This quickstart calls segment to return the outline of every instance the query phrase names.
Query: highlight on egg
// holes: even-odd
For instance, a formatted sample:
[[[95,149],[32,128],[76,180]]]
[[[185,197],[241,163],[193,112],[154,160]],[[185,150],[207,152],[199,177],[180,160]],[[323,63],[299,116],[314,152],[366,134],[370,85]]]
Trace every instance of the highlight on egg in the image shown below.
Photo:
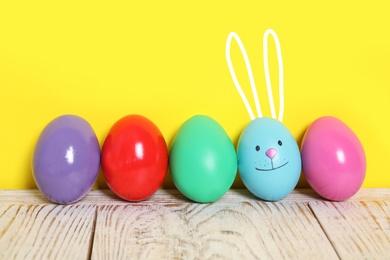
[[[73,203],[81,199],[90,191],[98,176],[100,161],[100,147],[96,136],[90,124],[84,119],[78,116],[72,115],[64,115],[54,119],[43,129],[35,146],[32,161],[32,170],[35,181],[41,192],[50,200],[56,203],[63,204],[68,204]]]
[[[321,196],[326,199],[336,201],[342,201],[351,197],[356,194],[363,184],[366,173],[366,158],[364,149],[359,139],[353,131],[343,122],[337,118],[329,116],[325,116],[317,119],[311,124],[305,133],[301,146],[303,166],[303,172],[310,186]]]
[[[229,137],[220,124],[209,116],[201,115],[196,115],[187,120],[179,129],[172,142],[169,157],[169,167],[173,182],[180,192],[188,198],[196,202],[206,203],[215,201],[222,197],[230,188],[233,183],[236,176],[237,168],[237,159],[234,147]]]
[[[110,189],[121,198],[130,201],[139,201],[144,200],[153,195],[162,184],[166,175],[168,167],[168,149],[164,137],[158,127],[150,120],[143,116],[134,114],[125,116],[117,121],[110,129],[103,144],[101,156],[103,175]]]

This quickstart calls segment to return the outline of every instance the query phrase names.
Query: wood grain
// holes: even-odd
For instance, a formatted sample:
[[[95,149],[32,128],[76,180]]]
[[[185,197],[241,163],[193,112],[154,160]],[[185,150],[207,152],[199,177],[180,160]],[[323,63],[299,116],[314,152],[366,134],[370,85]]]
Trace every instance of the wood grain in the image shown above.
[[[0,204],[27,204],[31,205],[54,204],[46,198],[39,190],[35,189],[36,190],[0,190]],[[121,199],[109,190],[92,190],[87,195],[87,196],[73,205],[115,205],[127,205],[130,203]],[[136,203],[146,205],[154,204],[161,205],[165,204],[186,203],[191,202],[186,198],[177,190],[169,190],[159,189],[153,196],[146,200]],[[383,200],[390,201],[390,194],[389,189],[381,188],[375,189],[360,189],[358,193],[347,201],[368,201]],[[229,190],[218,202],[228,203],[245,202],[258,202],[260,200],[252,195],[247,189],[238,189],[236,190]],[[303,202],[307,203],[313,201],[321,201],[325,200],[320,197],[311,189],[296,189],[281,201],[286,202]]]
[[[390,189],[362,189],[354,197],[344,202],[327,202],[309,189],[307,190],[294,190],[289,196],[278,202],[264,202],[254,197],[246,190],[231,190],[222,198],[215,203],[205,204],[194,203],[185,198],[176,190],[160,190],[153,196],[147,200],[135,203],[124,201],[108,190],[91,191],[83,200],[71,205],[56,205],[47,200],[39,190],[9,191],[0,191],[0,259],[158,259],[330,259],[390,259]]]
[[[65,206],[49,205],[0,205],[0,259],[88,259],[89,257],[95,218],[96,207],[92,205]]]
[[[309,202],[309,205],[313,211],[338,254],[343,259],[390,259],[390,201],[366,201],[328,202],[324,201],[320,202]]]
[[[126,259],[130,257],[138,259],[251,259],[267,258],[282,259],[337,258],[336,253],[323,232],[317,221],[305,203],[284,202],[272,203],[265,202],[225,203],[220,202],[211,204],[179,203],[175,205],[133,205],[125,206],[115,205],[99,206],[97,216],[92,259]]]

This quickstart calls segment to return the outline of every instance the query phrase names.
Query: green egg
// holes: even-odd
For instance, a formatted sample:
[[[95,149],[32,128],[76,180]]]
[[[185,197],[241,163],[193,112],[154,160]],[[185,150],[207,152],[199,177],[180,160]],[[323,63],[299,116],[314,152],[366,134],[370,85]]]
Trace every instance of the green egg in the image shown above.
[[[209,116],[199,115],[190,118],[181,126],[172,142],[169,158],[169,166],[173,182],[180,192],[188,198],[194,201],[204,203],[216,201],[224,195],[229,189],[233,183],[237,172],[237,156],[233,145],[229,137],[220,124]]]

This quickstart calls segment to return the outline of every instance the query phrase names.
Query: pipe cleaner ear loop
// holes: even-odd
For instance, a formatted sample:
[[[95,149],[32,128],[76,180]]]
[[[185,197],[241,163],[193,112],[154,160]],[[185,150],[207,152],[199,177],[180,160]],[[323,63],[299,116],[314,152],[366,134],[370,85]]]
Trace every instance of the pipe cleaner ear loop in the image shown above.
[[[272,118],[276,119],[275,107],[274,102],[270,77],[268,55],[268,36],[271,34],[275,42],[278,60],[279,78],[279,111],[278,120],[282,122],[284,110],[284,76],[281,49],[279,39],[276,33],[272,29],[268,29],[263,36],[263,54],[264,68],[266,83]],[[231,32],[228,36],[226,44],[226,58],[229,70],[235,86],[247,110],[251,120],[255,120],[255,116],[253,112],[237,78],[234,68],[232,64],[230,51],[232,39],[234,38],[238,44],[244,60],[248,75],[251,88],[255,103],[257,113],[259,118],[263,116],[261,111],[260,104],[253,75],[252,70],[248,56],[244,46],[240,38],[235,32]]]
[[[263,117],[250,62],[244,46],[239,37],[236,33],[232,32],[228,35],[226,46],[226,58],[228,67],[235,86],[249,114],[251,121],[242,132],[238,141],[237,147],[238,169],[241,178],[246,187],[256,196],[264,200],[271,201],[276,201],[281,199],[290,193],[294,188],[298,182],[301,170],[301,159],[298,146],[294,138],[287,128],[282,124],[284,109],[284,76],[281,49],[279,39],[275,32],[270,28],[264,33],[263,40],[263,54],[264,68],[268,97],[272,118]],[[238,81],[231,59],[231,43],[234,38],[237,42],[244,60],[248,75],[258,117],[257,119]],[[276,120],[276,115],[269,69],[268,50],[268,38],[270,34],[274,38],[277,53],[279,76],[279,114]]]

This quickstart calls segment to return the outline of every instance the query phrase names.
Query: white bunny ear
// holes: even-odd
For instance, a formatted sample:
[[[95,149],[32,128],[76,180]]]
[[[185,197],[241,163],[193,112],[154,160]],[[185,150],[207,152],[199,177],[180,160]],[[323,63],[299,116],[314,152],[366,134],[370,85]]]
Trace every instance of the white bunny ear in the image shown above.
[[[276,119],[275,107],[273,98],[272,89],[270,78],[268,58],[268,36],[270,33],[273,37],[275,42],[277,54],[278,61],[279,79],[279,113],[278,120],[282,122],[283,118],[284,108],[284,75],[281,49],[279,40],[277,35],[272,29],[268,29],[264,34],[263,39],[263,51],[264,67],[268,97],[270,105],[271,113],[273,118]]]
[[[232,63],[230,53],[231,42],[233,38],[235,39],[238,44],[244,59],[249,78],[252,91],[257,111],[258,117],[262,117],[258,96],[255,84],[253,75],[248,56],[245,50],[245,48],[239,37],[235,32],[231,32],[228,36],[226,43],[226,58],[229,69],[231,75],[236,88],[238,91],[250,116],[251,120],[254,120],[255,118],[254,114],[244,93],[237,79]]]
[[[276,115],[271,83],[270,78],[268,59],[268,35],[271,34],[274,39],[276,47],[278,61],[279,77],[279,111],[278,120],[281,121],[283,120],[284,108],[284,75],[282,57],[280,43],[277,35],[272,29],[268,29],[264,34],[263,39],[263,55],[265,76],[269,102],[270,104],[271,114],[274,119],[276,119]],[[235,32],[231,32],[228,36],[226,44],[226,58],[229,69],[231,75],[236,88],[237,89],[252,120],[255,119],[254,113],[249,104],[248,100],[245,95],[239,83],[232,64],[230,53],[231,42],[233,38],[235,39],[238,44],[243,57],[245,62],[256,107],[258,117],[262,117],[262,114],[259,100],[249,59],[244,46],[239,37]]]

